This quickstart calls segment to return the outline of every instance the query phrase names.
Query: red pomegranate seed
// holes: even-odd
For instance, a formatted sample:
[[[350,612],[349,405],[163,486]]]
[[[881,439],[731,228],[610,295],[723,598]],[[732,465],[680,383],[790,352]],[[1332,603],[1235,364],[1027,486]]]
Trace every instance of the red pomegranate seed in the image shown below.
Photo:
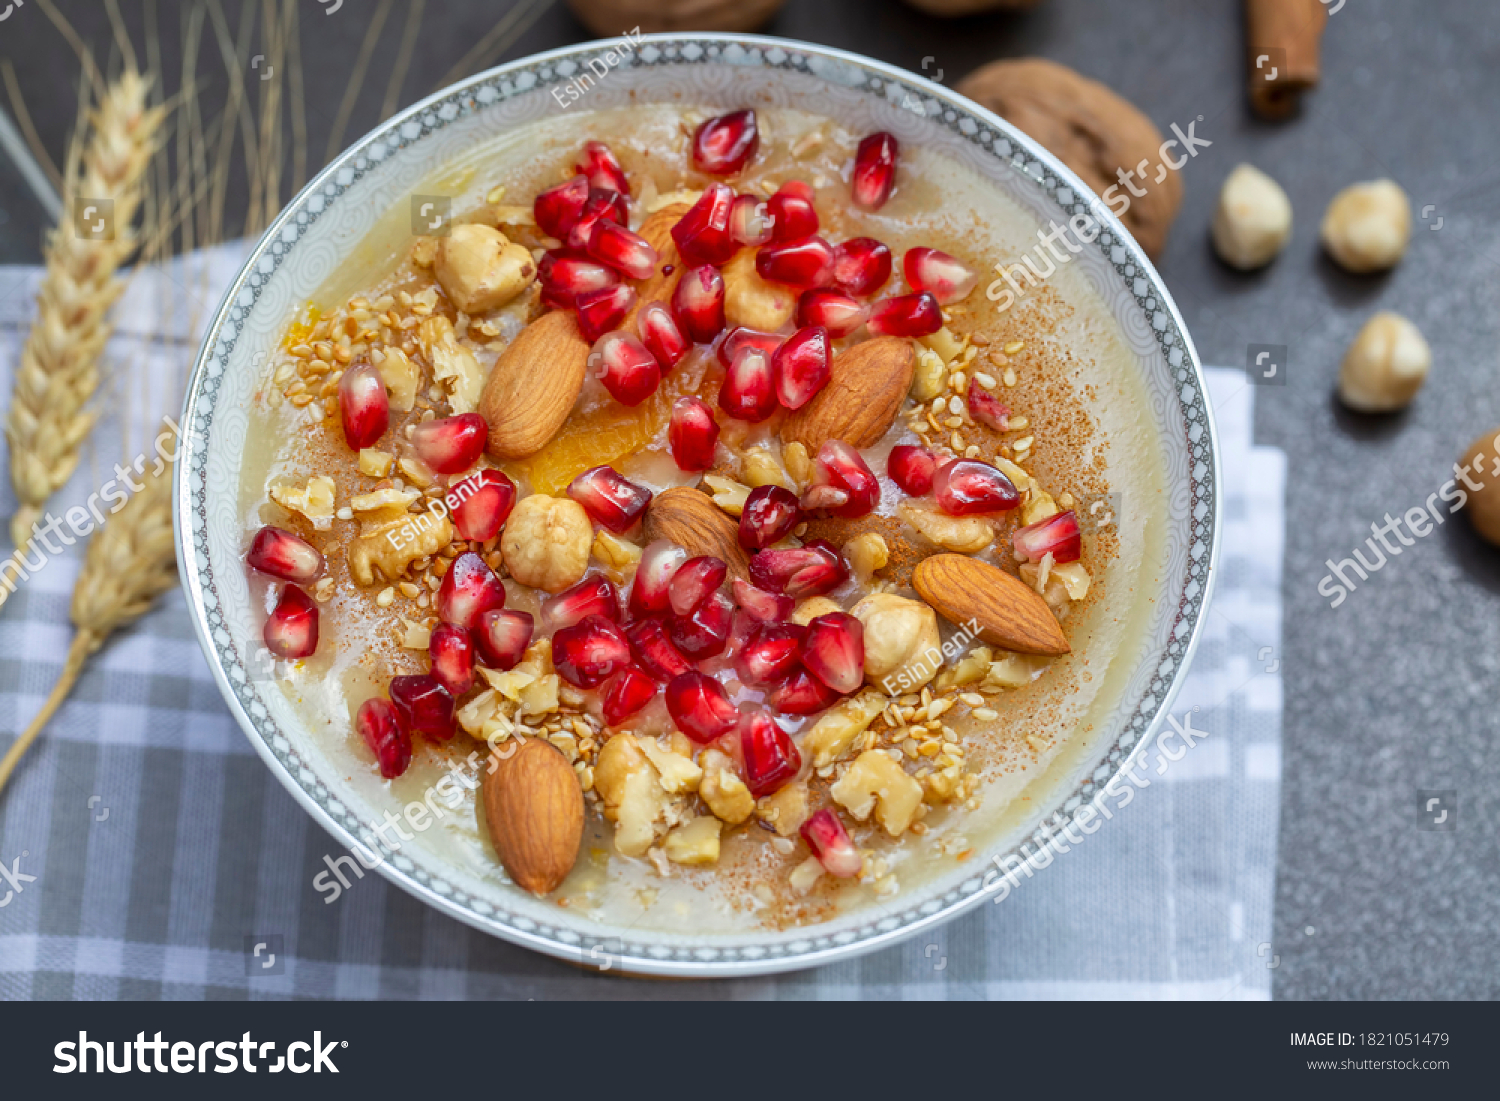
[[[787,679],[773,688],[768,697],[768,703],[778,713],[797,715],[815,714],[826,709],[839,700],[840,695],[825,685],[805,669],[798,669]]]
[[[558,631],[553,637],[553,664],[558,674],[569,683],[581,688],[594,688],[631,661],[631,649],[626,637],[616,624],[600,616],[588,616],[576,624]]]
[[[903,268],[907,283],[915,290],[931,292],[940,304],[945,305],[962,300],[973,290],[977,280],[976,274],[948,253],[926,247],[908,249],[903,260]]]
[[[420,423],[414,428],[410,438],[419,458],[436,473],[446,475],[456,474],[472,467],[483,453],[487,439],[488,427],[483,417],[477,413],[467,413]]]
[[[754,423],[766,420],[776,411],[777,404],[774,375],[770,356],[757,348],[747,346],[737,354],[722,383],[718,400],[720,408],[732,417]]]
[[[609,466],[597,466],[578,475],[568,487],[568,495],[582,505],[591,518],[616,534],[622,534],[634,526],[644,514],[653,496],[649,490],[630,482]]]
[[[482,664],[504,671],[514,668],[523,658],[532,641],[535,628],[534,619],[530,613],[511,610],[491,609],[480,616],[478,627],[474,634]]]
[[[937,502],[942,511],[951,515],[963,515],[1004,511],[1015,508],[1019,503],[1019,495],[1013,484],[1001,471],[990,465],[976,460],[953,460],[939,467],[934,476],[934,490]]]
[[[862,859],[840,819],[832,808],[824,807],[805,821],[800,829],[801,835],[818,861],[829,874],[842,878],[858,877],[862,869]]]
[[[839,291],[825,288],[814,288],[803,292],[799,300],[796,320],[799,327],[823,327],[832,338],[840,338],[851,334],[864,324],[869,311],[853,298]]]
[[[645,279],[653,273],[659,258],[655,249],[642,237],[625,227],[606,221],[600,221],[595,224],[587,246],[590,255],[632,279]]]
[[[387,430],[389,423],[389,403],[384,381],[376,368],[366,362],[346,370],[339,382],[339,394],[342,422],[347,444],[351,449],[358,450],[373,446]]]
[[[453,624],[441,623],[430,633],[429,654],[432,676],[455,698],[463,696],[474,684],[475,646],[470,632]]]
[[[361,705],[356,715],[356,729],[376,757],[383,778],[394,779],[405,772],[411,761],[412,747],[409,735],[403,730],[396,710],[389,700],[373,696]]]
[[[684,396],[674,403],[669,430],[670,448],[676,465],[683,471],[699,471],[708,469],[713,465],[720,431],[712,410],[703,400],[695,396]]]
[[[393,678],[389,687],[390,700],[408,734],[421,734],[440,741],[447,741],[456,731],[454,698],[433,675],[406,675]]]
[[[644,618],[634,622],[625,628],[625,635],[640,666],[654,677],[664,681],[691,670],[691,664],[672,642],[664,623],[659,618]]]
[[[976,421],[998,431],[1007,431],[1010,410],[994,395],[980,386],[977,380],[971,380],[967,394],[967,403],[971,417]]]
[[[806,627],[790,623],[762,623],[755,626],[735,656],[735,667],[743,681],[752,686],[763,686],[776,683],[788,677],[799,666]]]
[[[255,535],[247,555],[247,563],[251,568],[274,577],[302,585],[309,584],[323,571],[324,557],[310,544],[295,534],[276,527],[266,526]]]
[[[697,202],[672,228],[671,233],[685,264],[692,266],[707,264],[721,265],[733,256],[740,247],[730,232],[730,216],[735,198],[733,191],[725,185],[716,183],[709,186]]]
[[[756,270],[763,279],[803,289],[827,285],[832,281],[833,261],[833,250],[823,238],[812,236],[794,240],[773,242],[761,248],[756,255]]]
[[[751,579],[757,587],[799,600],[812,596],[823,595],[835,589],[848,578],[848,567],[837,550],[825,540],[815,539],[800,548],[780,550],[765,550],[755,555],[750,562]]]
[[[722,365],[730,368],[736,356],[744,349],[750,347],[763,351],[768,358],[773,356],[785,341],[785,337],[775,333],[764,332],[737,325],[727,333],[717,346],[716,355]]]
[[[804,667],[830,688],[842,695],[856,690],[864,680],[865,648],[861,621],[843,611],[815,617],[808,625],[802,657]]]
[[[308,657],[316,651],[319,638],[319,612],[316,606],[303,590],[292,584],[284,586],[275,607],[268,618],[263,630],[263,640],[267,649],[279,659],[292,660]]]
[[[628,208],[622,195],[616,191],[605,189],[591,188],[587,199],[576,220],[568,232],[565,242],[570,249],[586,252],[598,224],[603,223],[622,225],[628,224]]]
[[[759,134],[754,110],[746,109],[706,120],[696,129],[692,142],[692,161],[697,170],[713,175],[728,175],[739,172],[758,150]]]
[[[744,763],[745,783],[754,797],[760,798],[774,793],[795,777],[801,766],[800,753],[786,732],[766,712],[757,710],[746,713],[740,719],[741,751]]]
[[[743,507],[739,527],[739,543],[747,549],[754,551],[762,550],[785,538],[802,519],[802,513],[796,496],[785,488],[774,484],[754,488],[748,496]]]
[[[663,539],[646,545],[637,568],[629,599],[629,609],[632,616],[647,616],[667,612],[670,608],[670,584],[675,573],[687,559],[687,552],[682,548]]]
[[[866,515],[875,507],[880,495],[879,481],[858,451],[841,441],[829,440],[822,445],[816,458],[817,473],[814,483],[803,497],[802,507],[809,510],[825,509],[842,518],[854,518]]]
[[[719,270],[710,263],[687,269],[682,275],[673,294],[672,306],[673,314],[685,336],[694,343],[709,343],[723,330],[725,323],[725,285]]]
[[[932,334],[942,327],[943,321],[940,308],[935,298],[927,291],[880,300],[873,306],[867,324],[872,334],[908,337],[918,337]]]
[[[827,330],[820,327],[801,328],[782,344],[773,357],[773,369],[778,399],[782,406],[789,410],[799,409],[809,401],[826,385],[830,377],[832,356]]]
[[[735,729],[739,718],[739,713],[717,680],[700,672],[687,672],[671,679],[666,685],[664,695],[668,711],[675,725],[691,740],[700,744],[708,744]]]
[[[691,343],[683,333],[668,307],[660,302],[652,302],[644,307],[637,316],[637,326],[642,342],[658,363],[660,372],[664,374],[674,368],[691,348]]]
[[[589,615],[597,615],[618,623],[621,617],[619,593],[614,583],[603,575],[589,575],[576,584],[544,600],[539,611],[544,631],[553,632],[575,624]]]
[[[811,186],[800,180],[792,180],[783,184],[767,202],[767,211],[771,221],[771,236],[773,241],[785,241],[796,240],[816,234],[821,227],[814,203],[815,195]]]
[[[627,407],[637,406],[655,392],[661,382],[661,371],[657,360],[639,339],[625,330],[614,330],[603,335],[595,343],[589,357],[589,365],[613,397]]]
[[[486,611],[503,608],[506,600],[506,591],[500,579],[477,553],[466,552],[454,560],[444,575],[434,605],[441,620],[471,630],[477,627],[480,616]]]
[[[577,297],[577,319],[582,334],[591,344],[598,341],[605,333],[618,328],[637,299],[636,290],[626,285],[620,284],[584,293]]]
[[[575,166],[577,172],[586,176],[591,187],[612,190],[624,196],[630,196],[630,188],[622,166],[608,146],[598,141],[588,141],[584,147],[584,162]]]
[[[887,471],[892,480],[907,494],[913,496],[924,496],[932,491],[933,480],[937,465],[937,455],[921,445],[898,445],[892,448],[888,460]]]
[[[590,192],[590,184],[586,176],[575,176],[567,181],[549,188],[538,194],[534,202],[533,213],[538,226],[549,236],[564,241],[581,214]]]
[[[679,616],[688,616],[698,609],[712,595],[719,590],[727,575],[727,564],[721,558],[710,556],[698,556],[688,560],[675,572],[669,587],[669,595],[672,611]]]
[[[606,685],[602,705],[603,716],[607,725],[617,725],[641,711],[657,693],[659,686],[653,678],[634,666],[626,666],[615,673]]]
[[[879,240],[867,236],[845,240],[834,249],[834,284],[852,296],[865,297],[874,293],[888,281],[893,267],[893,256],[890,249]]]
[[[517,500],[517,487],[509,477],[499,470],[485,468],[450,487],[445,499],[454,525],[462,539],[483,542],[493,538],[501,531]]]
[[[1054,563],[1063,564],[1079,560],[1081,556],[1081,536],[1075,513],[1071,511],[1061,512],[1015,531],[1012,535],[1012,544],[1016,553],[1033,562],[1040,562],[1048,553],[1052,554]]]
[[[863,139],[857,149],[851,180],[852,196],[856,204],[870,210],[879,210],[890,197],[894,186],[899,147],[897,139],[888,132],[878,132]]]
[[[542,289],[543,303],[556,308],[575,309],[579,295],[617,285],[620,280],[619,274],[611,268],[585,256],[575,255],[558,250],[552,250],[544,254],[538,268],[538,280]]]
[[[724,651],[733,627],[734,603],[723,591],[713,591],[702,604],[688,615],[675,617],[672,623],[670,634],[674,646],[685,656],[694,662],[717,656]]]
[[[735,578],[731,584],[735,603],[754,620],[761,622],[780,622],[786,620],[792,613],[795,601],[790,597],[766,591],[741,578]]]
[[[754,195],[743,194],[736,197],[732,206],[730,216],[730,235],[738,244],[757,247],[771,240],[773,234],[771,216],[766,202]]]

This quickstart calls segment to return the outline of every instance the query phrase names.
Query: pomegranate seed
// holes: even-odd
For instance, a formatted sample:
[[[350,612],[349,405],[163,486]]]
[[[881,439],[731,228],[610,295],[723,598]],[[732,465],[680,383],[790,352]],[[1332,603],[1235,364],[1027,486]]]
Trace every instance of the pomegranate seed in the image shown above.
[[[283,588],[276,605],[268,618],[263,630],[263,640],[267,649],[279,659],[292,660],[308,657],[316,651],[319,638],[319,613],[316,606],[303,590],[289,583]]]
[[[754,627],[735,657],[735,668],[744,682],[753,686],[770,685],[785,679],[799,666],[806,627],[790,623],[761,623]]]
[[[463,539],[482,542],[494,538],[500,531],[516,503],[517,489],[514,482],[501,471],[487,468],[479,471],[450,487],[445,499],[455,528]]]
[[[711,408],[701,399],[695,396],[684,396],[674,403],[669,432],[669,443],[675,463],[682,471],[700,471],[713,466],[720,430]]]
[[[659,689],[657,682],[641,670],[632,666],[627,666],[614,674],[606,686],[602,706],[603,714],[606,724],[611,726],[618,725],[644,708],[656,694]]]
[[[475,635],[481,660],[484,665],[504,671],[514,668],[523,658],[532,641],[535,626],[532,614],[518,611],[493,609],[482,614]]]
[[[482,614],[487,611],[505,607],[506,591],[500,579],[477,553],[466,552],[454,560],[444,575],[434,605],[441,620],[471,630],[475,629]]]
[[[819,219],[814,204],[815,195],[812,187],[800,180],[785,182],[767,202],[767,211],[771,220],[771,236],[773,241],[787,241],[801,239],[817,233],[820,227]]]
[[[625,330],[614,330],[603,335],[595,343],[589,357],[589,365],[597,374],[604,386],[615,399],[627,407],[637,406],[655,392],[661,382],[661,371],[657,360],[639,339]]]
[[[761,622],[780,622],[786,620],[792,613],[795,601],[790,597],[766,591],[741,578],[735,578],[732,583],[734,599],[739,608],[755,620]]]
[[[741,751],[744,763],[745,782],[752,795],[758,798],[772,794],[795,777],[801,766],[800,753],[786,732],[766,712],[757,710],[745,714],[740,719]]]
[[[280,579],[304,585],[313,581],[324,569],[324,557],[310,544],[295,534],[276,527],[266,526],[255,535],[247,555],[247,564],[253,569]]]
[[[804,496],[802,504],[805,509],[823,508],[842,518],[854,518],[866,515],[872,511],[880,496],[879,481],[858,451],[841,441],[828,439],[821,447],[816,458],[817,474],[813,485]]]
[[[578,324],[583,335],[591,344],[597,342],[605,333],[618,328],[638,297],[634,289],[624,284],[619,284],[584,293],[577,297],[576,302]]]
[[[723,330],[725,323],[725,286],[720,271],[712,265],[707,264],[685,270],[674,291],[672,305],[673,314],[685,336],[695,343],[709,343]]]
[[[967,395],[967,403],[970,414],[973,419],[997,431],[1007,431],[1010,410],[994,395],[980,386],[977,380],[971,380]]]
[[[368,363],[361,363],[345,372],[339,382],[339,394],[342,422],[347,444],[351,449],[358,450],[373,446],[387,430],[389,423],[389,402],[384,382],[377,369]]]
[[[795,240],[775,241],[761,248],[756,255],[756,272],[764,279],[802,289],[828,285],[832,280],[833,250],[823,238],[812,236]]]
[[[908,249],[903,260],[903,268],[907,283],[915,290],[931,292],[940,304],[945,305],[962,300],[973,290],[977,280],[977,275],[948,253],[926,247]]]
[[[1033,562],[1040,562],[1048,553],[1052,554],[1054,563],[1063,564],[1079,560],[1081,556],[1081,536],[1075,513],[1071,511],[1064,511],[1015,531],[1012,535],[1012,544],[1016,553]]]
[[[739,523],[739,543],[747,549],[754,551],[762,550],[785,538],[803,518],[796,495],[778,485],[764,485],[752,490],[745,501]]]
[[[589,615],[598,615],[618,623],[621,617],[619,593],[613,582],[601,575],[590,575],[568,588],[544,600],[541,606],[540,613],[544,630],[551,632],[573,625]]]
[[[431,675],[455,698],[462,696],[473,686],[474,678],[475,646],[470,632],[453,624],[441,623],[432,631],[429,642],[429,656],[431,664]]]
[[[668,307],[660,302],[652,302],[641,310],[637,318],[637,327],[643,343],[657,361],[660,371],[664,374],[674,368],[691,348],[691,343],[683,333]]]
[[[989,464],[973,460],[953,460],[939,467],[934,476],[934,490],[939,508],[950,515],[961,515],[1005,511],[1016,507],[1019,503],[1019,495],[1015,487],[1003,473]]]
[[[575,309],[580,295],[617,285],[620,280],[619,274],[611,268],[585,256],[579,256],[556,250],[545,253],[538,267],[538,279],[542,289],[542,299],[545,304],[556,308]]]
[[[663,622],[656,618],[645,618],[636,621],[625,628],[625,635],[640,666],[657,679],[664,681],[691,670],[691,664],[673,643]]]
[[[712,595],[719,590],[727,575],[727,565],[722,559],[711,556],[698,556],[688,560],[675,572],[669,587],[669,595],[672,611],[678,616],[688,616],[698,609]]]
[[[808,624],[802,658],[805,668],[830,688],[841,694],[852,693],[863,682],[865,653],[862,622],[854,617],[841,611],[816,617]]]
[[[837,550],[825,540],[815,539],[800,548],[761,551],[750,562],[751,579],[757,587],[799,600],[812,596],[823,595],[835,589],[848,578],[848,567]]]
[[[614,190],[591,188],[587,199],[575,222],[569,230],[566,239],[567,247],[577,251],[587,251],[597,225],[601,222],[620,225],[628,224],[628,208],[622,195]]]
[[[784,337],[778,334],[759,331],[741,326],[736,326],[728,332],[718,345],[716,355],[720,363],[726,367],[731,366],[736,356],[745,348],[752,347],[764,352],[767,357],[772,357],[785,341]]]
[[[775,711],[786,714],[801,715],[815,714],[826,709],[839,700],[840,695],[825,685],[805,669],[798,669],[786,680],[774,688],[768,697],[768,702]]]
[[[731,237],[739,244],[757,247],[770,241],[773,235],[772,220],[767,203],[753,195],[743,194],[736,197],[731,208],[729,229]]]
[[[665,540],[656,540],[645,547],[638,565],[630,594],[629,609],[632,616],[647,616],[667,612],[670,607],[670,586],[673,576],[687,558],[687,552],[682,548]]]
[[[547,189],[537,195],[533,209],[535,220],[544,233],[553,238],[564,240],[578,219],[589,196],[591,186],[585,176],[575,176],[567,181]]]
[[[608,146],[598,141],[588,141],[584,147],[584,164],[574,166],[578,172],[586,176],[591,187],[612,190],[624,196],[630,196],[630,189],[622,166]]]
[[[594,226],[587,247],[591,256],[633,279],[645,279],[653,273],[659,258],[655,249],[642,237],[625,227],[606,221],[599,221]]]
[[[422,734],[440,741],[448,740],[455,733],[454,698],[433,675],[408,675],[394,677],[389,686],[390,700],[408,734]]]
[[[667,683],[664,694],[667,708],[675,725],[690,739],[700,744],[711,743],[736,728],[739,718],[739,713],[717,680],[699,672],[688,672],[673,678]]]
[[[754,110],[746,109],[707,120],[698,126],[692,141],[692,161],[697,170],[713,175],[729,175],[740,171],[756,152],[759,144],[759,134]]]
[[[932,334],[942,327],[943,322],[940,308],[935,298],[927,291],[882,300],[873,306],[867,324],[871,332],[876,334],[909,337],[918,337]]]
[[[801,328],[777,350],[773,358],[773,369],[778,399],[783,407],[789,410],[799,409],[809,401],[826,385],[831,375],[831,354],[827,330],[820,327]]]
[[[435,472],[445,475],[456,474],[473,466],[484,451],[489,427],[479,413],[468,413],[421,423],[414,428],[410,439],[420,459]]]
[[[849,294],[858,297],[871,295],[888,281],[893,267],[893,257],[890,249],[879,240],[868,237],[848,239],[836,247],[834,254],[834,269],[833,276],[835,284]]]
[[[614,533],[621,534],[633,527],[643,516],[653,496],[649,490],[630,482],[609,466],[597,466],[578,475],[568,487],[567,494],[584,507],[590,517]]]
[[[671,234],[685,263],[690,266],[709,264],[722,264],[733,256],[739,247],[730,232],[730,215],[735,198],[734,193],[726,185],[715,183],[708,187],[698,201],[672,228]]]
[[[805,821],[800,829],[801,835],[818,861],[829,874],[842,878],[853,878],[858,876],[862,869],[862,859],[840,819],[832,808],[824,807]]]
[[[712,591],[702,604],[689,615],[674,618],[670,633],[673,644],[680,652],[692,661],[700,661],[717,656],[724,651],[733,626],[734,614],[734,602],[721,591]]]
[[[868,310],[853,298],[839,291],[825,288],[814,288],[803,292],[799,300],[796,320],[799,327],[823,327],[832,338],[840,338],[851,334],[864,324],[868,315]]]
[[[732,417],[754,423],[766,420],[776,411],[777,403],[771,357],[759,349],[747,346],[737,354],[721,386],[718,400],[720,408]]]
[[[380,697],[372,697],[361,704],[356,717],[356,729],[376,757],[383,778],[394,779],[405,772],[411,761],[412,747],[409,735],[403,730],[397,713],[390,701]]]
[[[856,204],[870,210],[878,210],[887,202],[893,190],[899,149],[897,139],[888,132],[878,132],[863,139],[857,149],[851,180],[852,196]]]
[[[596,687],[631,660],[630,645],[618,626],[601,616],[588,616],[576,624],[558,631],[553,637],[553,664],[559,676],[574,686],[588,689]]]
[[[937,466],[937,455],[921,445],[898,445],[893,447],[888,458],[887,471],[892,480],[907,494],[913,496],[924,496],[932,491],[933,479]]]

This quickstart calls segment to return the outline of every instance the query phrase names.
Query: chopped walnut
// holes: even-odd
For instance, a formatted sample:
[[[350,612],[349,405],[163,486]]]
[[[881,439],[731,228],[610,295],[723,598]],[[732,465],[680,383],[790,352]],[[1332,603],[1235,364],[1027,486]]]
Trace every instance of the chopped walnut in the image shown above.
[[[421,384],[421,371],[400,348],[389,346],[372,352],[370,360],[379,372],[389,392],[389,404],[392,409],[402,412],[409,412],[414,406],[417,394]]]
[[[283,507],[300,514],[310,521],[316,530],[325,531],[331,528],[334,517],[335,495],[335,484],[331,478],[322,475],[310,477],[304,489],[293,486],[271,486],[270,497]]]
[[[425,319],[418,328],[418,335],[425,355],[432,367],[434,378],[444,386],[453,412],[457,414],[473,412],[476,408],[486,377],[473,351],[458,342],[453,326],[445,317],[438,315]]]
[[[586,571],[593,539],[592,525],[583,507],[571,499],[535,494],[520,501],[506,524],[502,540],[504,559],[511,576],[520,583],[552,593],[559,592],[580,580]]]
[[[889,561],[889,547],[882,535],[875,532],[867,532],[851,538],[842,546],[842,552],[860,583],[868,585],[875,572],[885,567]]]
[[[702,482],[708,489],[715,504],[726,513],[736,517],[740,516],[749,493],[749,487],[730,479],[715,475],[706,475]]]
[[[670,794],[684,794],[698,791],[704,770],[689,757],[662,747],[651,738],[639,739],[640,748],[656,769],[662,786]]]
[[[790,617],[792,622],[804,626],[819,616],[843,611],[842,607],[834,601],[826,597],[819,596],[809,598],[798,604],[794,609]]]
[[[716,817],[731,825],[737,825],[747,820],[755,810],[756,803],[748,788],[735,770],[733,760],[717,749],[709,749],[702,756],[703,777],[699,789],[700,796]]]
[[[954,664],[942,670],[933,686],[936,691],[945,692],[951,689],[977,683],[985,678],[989,670],[993,652],[989,647],[981,646],[975,648]]]
[[[866,821],[873,810],[877,821],[891,837],[899,836],[911,825],[922,802],[923,792],[921,784],[910,776],[891,757],[881,750],[868,750],[855,759],[842,778],[831,786],[829,794],[857,820]]]
[[[452,542],[454,530],[447,516],[434,512],[414,514],[392,508],[379,511],[361,524],[361,534],[350,542],[347,556],[351,575],[362,588],[376,584],[375,567],[388,582],[399,578],[411,563],[420,558],[434,554]]]
[[[952,517],[936,511],[903,502],[898,510],[902,518],[924,537],[946,550],[962,554],[976,554],[990,546],[994,540],[994,530],[988,522],[979,517]]]
[[[761,798],[757,803],[756,809],[758,817],[772,827],[782,837],[794,837],[810,815],[809,793],[806,781],[786,785],[772,795]]]
[[[394,462],[393,454],[373,448],[365,448],[360,451],[358,460],[360,471],[368,477],[385,478],[389,474]]]
[[[1050,663],[1045,657],[998,651],[993,656],[994,660],[987,663],[984,678],[986,684],[1006,688],[1019,688],[1028,685],[1040,670],[1045,668]]]
[[[745,451],[742,460],[742,469],[743,479],[750,487],[755,488],[767,485],[775,485],[795,492],[795,487],[786,472],[768,448],[756,447]]]
[[[675,863],[687,865],[702,865],[715,863],[719,860],[721,822],[713,816],[698,816],[668,833],[662,846],[667,859]]]
[[[594,788],[604,802],[604,817],[615,824],[615,847],[623,856],[644,856],[656,840],[658,830],[668,813],[670,797],[661,784],[657,773],[634,734],[620,733],[611,738],[599,752],[594,769]]]
[[[855,740],[885,708],[888,699],[880,693],[872,690],[866,690],[858,695],[843,701],[822,715],[804,737],[802,747],[804,754],[811,756],[813,768],[821,769],[833,763],[852,745]]]

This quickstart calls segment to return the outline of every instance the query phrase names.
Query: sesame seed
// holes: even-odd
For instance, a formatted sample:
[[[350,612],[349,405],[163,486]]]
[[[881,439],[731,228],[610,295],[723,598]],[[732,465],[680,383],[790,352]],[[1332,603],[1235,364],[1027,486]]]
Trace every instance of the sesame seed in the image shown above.
[[[1016,373],[1013,369],[1007,368],[1004,373],[1003,378],[1004,385],[1007,387],[1014,387],[1017,382],[1017,377]]]
[[[1025,348],[1025,343],[1022,341],[1014,341],[1004,345],[1004,352],[1008,355],[1015,355]]]
[[[981,387],[988,389],[992,389],[997,385],[997,380],[991,375],[982,372],[975,375],[975,379]]]
[[[388,607],[394,602],[395,596],[395,589],[392,587],[387,587],[380,592],[376,600],[377,605],[383,608]]]
[[[959,698],[963,703],[970,707],[982,707],[984,704],[984,698],[976,693],[970,692],[960,694]]]
[[[998,712],[992,709],[980,707],[974,710],[973,717],[977,720],[987,722],[996,720],[999,716]]]

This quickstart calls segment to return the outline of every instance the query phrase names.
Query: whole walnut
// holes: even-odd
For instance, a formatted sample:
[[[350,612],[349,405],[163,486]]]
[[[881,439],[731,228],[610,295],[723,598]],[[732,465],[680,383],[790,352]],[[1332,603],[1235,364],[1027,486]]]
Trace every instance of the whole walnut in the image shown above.
[[[568,0],[569,6],[580,21],[596,34],[603,36],[621,35],[637,28],[644,33],[683,31],[751,31],[770,21],[786,0]]]

